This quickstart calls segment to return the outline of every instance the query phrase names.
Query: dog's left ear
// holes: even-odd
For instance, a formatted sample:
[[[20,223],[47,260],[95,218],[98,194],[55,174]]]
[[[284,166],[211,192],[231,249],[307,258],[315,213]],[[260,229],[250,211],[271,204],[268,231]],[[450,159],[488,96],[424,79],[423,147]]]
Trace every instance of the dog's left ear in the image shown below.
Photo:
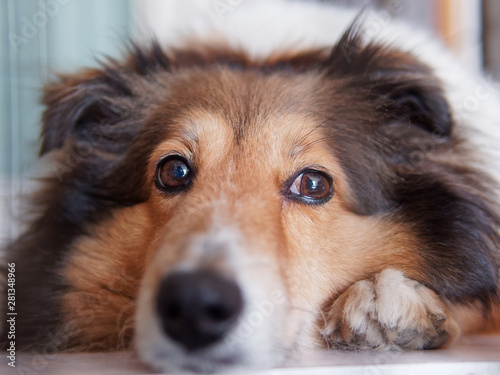
[[[377,77],[373,87],[374,92],[382,98],[387,100],[381,109],[386,115],[386,121],[401,122],[406,125],[415,126],[434,135],[444,138],[448,138],[452,132],[452,119],[450,113],[450,109],[439,82],[430,73],[417,70],[411,72],[394,70],[393,74],[389,73],[384,77]]]
[[[394,183],[401,177],[396,174],[411,171],[416,171],[421,164],[415,164],[414,157],[425,158],[432,152],[438,152],[454,142],[453,131],[453,121],[442,85],[431,69],[411,54],[383,44],[364,41],[357,19],[333,48],[330,54],[322,63],[321,67],[327,78],[335,82],[333,95],[336,99],[332,104],[335,120],[332,124],[335,141],[335,153],[346,167],[348,177],[352,186],[361,187],[356,190],[352,204],[352,211],[362,215],[370,215],[386,211],[394,205],[393,197]],[[372,161],[381,160],[380,169],[374,168]],[[387,176],[392,176],[392,180],[388,182]]]
[[[416,127],[429,133],[445,138],[450,136],[452,132],[452,120],[449,106],[445,98],[441,84],[430,68],[409,53],[396,50],[382,44],[375,44],[363,41],[359,20],[355,20],[332,51],[329,57],[324,63],[324,67],[330,76],[343,78],[347,80],[351,89],[369,97],[370,102],[374,103],[378,113],[382,115],[386,123],[395,122],[401,122],[412,127]]]

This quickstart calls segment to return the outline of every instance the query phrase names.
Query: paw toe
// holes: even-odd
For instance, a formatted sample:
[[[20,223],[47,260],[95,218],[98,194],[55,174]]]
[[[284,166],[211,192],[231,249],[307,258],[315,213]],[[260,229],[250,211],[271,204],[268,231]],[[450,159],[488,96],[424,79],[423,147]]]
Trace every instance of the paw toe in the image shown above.
[[[437,332],[437,335],[433,337],[425,344],[423,348],[426,349],[436,349],[442,346],[448,342],[450,340],[451,336],[447,331],[443,330]]]
[[[372,279],[359,281],[346,290],[333,304],[328,314],[328,323],[323,330],[323,334],[329,345],[336,348],[349,349],[429,349],[441,347],[458,334],[458,329],[445,304],[435,292],[414,280],[406,278],[401,272],[390,269],[383,272]]]
[[[413,328],[408,328],[398,331],[396,334],[396,336],[392,342],[395,345],[402,348],[409,348],[414,340],[422,334],[417,329]]]

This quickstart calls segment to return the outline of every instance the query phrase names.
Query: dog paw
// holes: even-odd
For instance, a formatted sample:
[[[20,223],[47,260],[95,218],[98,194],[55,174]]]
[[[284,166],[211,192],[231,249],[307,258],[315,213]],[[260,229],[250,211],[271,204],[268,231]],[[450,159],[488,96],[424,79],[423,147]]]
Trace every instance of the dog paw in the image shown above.
[[[433,291],[422,284],[404,276],[402,272],[392,269],[387,269],[375,276],[373,280],[363,280],[355,283],[337,298],[326,313],[326,324],[321,333],[330,347],[348,349],[431,349],[440,347],[458,335],[458,328],[446,306]]]

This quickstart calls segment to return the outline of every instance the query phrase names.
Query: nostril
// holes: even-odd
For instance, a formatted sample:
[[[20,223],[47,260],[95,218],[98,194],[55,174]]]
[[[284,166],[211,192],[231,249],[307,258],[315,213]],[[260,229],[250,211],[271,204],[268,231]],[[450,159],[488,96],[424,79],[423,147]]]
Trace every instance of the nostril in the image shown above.
[[[236,283],[212,271],[204,271],[174,273],[169,275],[162,280],[157,296],[157,311],[164,331],[169,337],[183,346],[188,350],[193,350],[205,347],[221,339],[231,328],[237,319],[242,309],[243,304],[241,292]]]
[[[165,307],[164,312],[165,318],[166,318],[170,320],[179,320],[181,317],[181,309],[179,305],[174,303],[171,303]]]
[[[209,319],[216,323],[219,322],[223,322],[227,320],[231,317],[232,313],[229,309],[219,304],[217,305],[213,304],[215,305],[210,305],[205,308],[203,314]]]

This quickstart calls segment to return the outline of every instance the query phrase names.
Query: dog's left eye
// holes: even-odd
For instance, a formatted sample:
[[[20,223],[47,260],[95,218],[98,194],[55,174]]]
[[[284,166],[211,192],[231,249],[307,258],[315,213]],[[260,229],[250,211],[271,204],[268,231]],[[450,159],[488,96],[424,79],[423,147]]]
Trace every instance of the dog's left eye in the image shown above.
[[[305,203],[314,204],[323,203],[330,199],[333,194],[332,181],[331,177],[322,172],[310,170],[303,172],[296,177],[289,189],[289,197],[302,201]]]
[[[155,183],[158,189],[168,192],[176,192],[181,190],[188,186],[191,181],[192,173],[188,163],[185,159],[179,156],[170,156],[159,162],[156,173],[155,179]]]

